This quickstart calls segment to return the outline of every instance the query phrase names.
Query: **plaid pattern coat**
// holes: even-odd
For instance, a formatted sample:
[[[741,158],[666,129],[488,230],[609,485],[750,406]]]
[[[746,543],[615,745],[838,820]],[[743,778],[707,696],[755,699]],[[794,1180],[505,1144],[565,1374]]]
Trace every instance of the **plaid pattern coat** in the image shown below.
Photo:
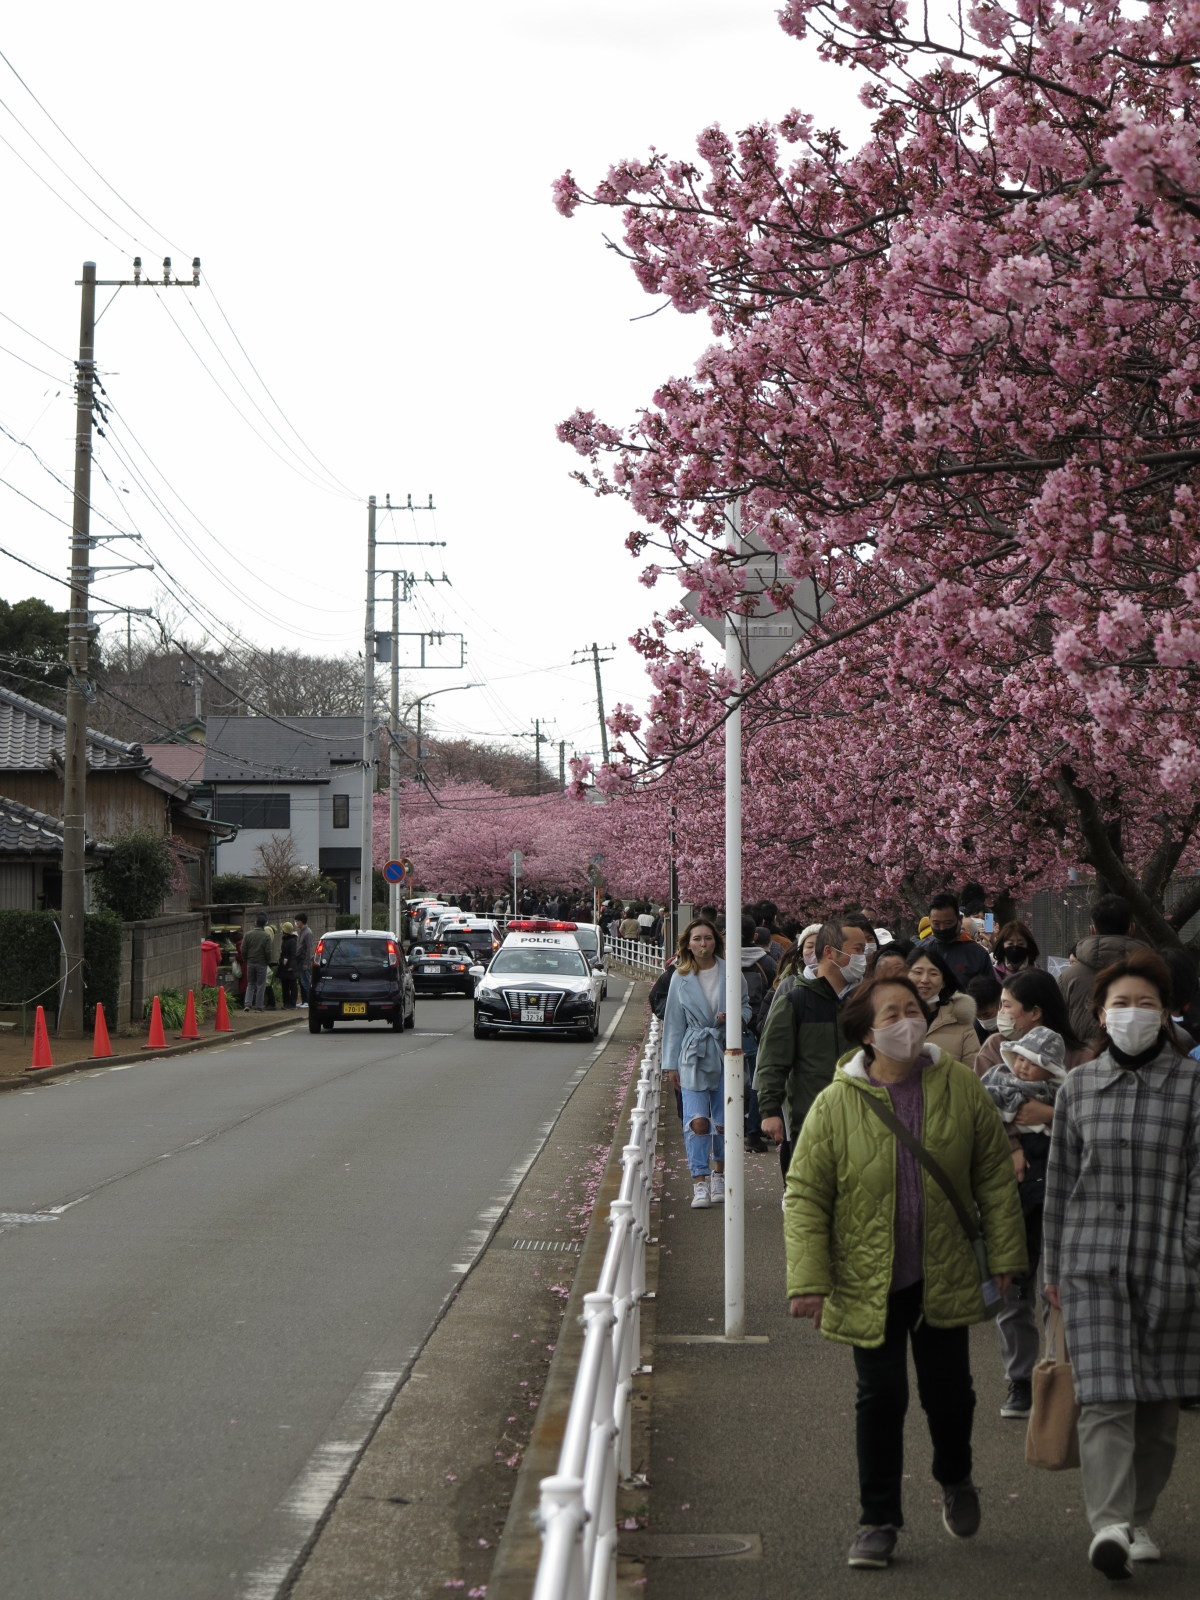
[[[1200,1068],[1168,1047],[1137,1071],[1120,1068],[1107,1052],[1070,1072],[1058,1095],[1046,1184],[1043,1258],[1046,1283],[1058,1283],[1079,1403],[1172,1400],[1200,1392]]]

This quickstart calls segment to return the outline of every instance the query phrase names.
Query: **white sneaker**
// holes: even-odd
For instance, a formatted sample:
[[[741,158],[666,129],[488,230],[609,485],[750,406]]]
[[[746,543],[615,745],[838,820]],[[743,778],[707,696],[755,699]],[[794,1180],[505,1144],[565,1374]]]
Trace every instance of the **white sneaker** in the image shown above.
[[[1130,1558],[1136,1562],[1155,1562],[1161,1560],[1161,1551],[1145,1526],[1133,1527],[1130,1551]]]
[[[711,1204],[718,1204],[723,1203],[725,1196],[725,1182],[723,1173],[713,1173],[710,1180]]]
[[[1113,1524],[1099,1530],[1091,1542],[1088,1554],[1090,1564],[1112,1581],[1132,1578],[1132,1569],[1130,1565],[1131,1549],[1130,1529],[1125,1525]]]
[[[710,1185],[707,1179],[699,1179],[694,1182],[694,1190],[691,1209],[701,1209],[710,1207],[711,1203]]]

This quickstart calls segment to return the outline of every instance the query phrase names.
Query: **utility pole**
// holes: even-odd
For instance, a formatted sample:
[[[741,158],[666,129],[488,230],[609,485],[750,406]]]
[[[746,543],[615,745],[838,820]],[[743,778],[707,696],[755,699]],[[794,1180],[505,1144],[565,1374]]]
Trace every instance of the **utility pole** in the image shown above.
[[[96,385],[95,358],[96,288],[123,286],[186,287],[199,285],[199,258],[193,258],[191,281],[172,279],[170,257],[164,259],[161,284],[143,278],[141,257],[135,258],[133,280],[96,280],[96,262],[86,261],[82,267],[79,352],[76,377],[77,400],[70,577],[71,592],[67,644],[68,671],[63,760],[63,842],[61,927],[65,968],[58,1022],[60,1037],[83,1037],[87,740],[86,709],[90,693],[88,674],[92,537],[90,527],[93,411]]]
[[[399,744],[399,618],[401,573],[395,569],[392,573],[392,624],[390,716],[389,829],[389,860],[399,859],[400,845],[399,810],[400,757]],[[391,884],[389,925],[399,938],[403,933],[401,911],[402,888],[400,884]]]
[[[596,689],[596,696],[603,763],[608,764],[609,754],[602,685],[601,664],[614,659],[613,655],[600,656],[601,648],[615,652],[615,645],[601,647],[594,641],[591,646],[576,650],[572,665],[584,664],[590,654],[594,666]]]
[[[390,638],[391,678],[389,721],[391,736],[389,783],[389,844],[393,860],[399,850],[399,755],[396,743],[398,732],[398,656],[400,584],[403,580],[405,600],[415,579],[404,571],[394,570],[391,636],[376,634],[375,617],[376,554],[379,544],[394,546],[417,544],[444,547],[444,541],[377,540],[377,498],[372,494],[368,499],[367,590],[364,635],[363,768],[359,927],[370,929],[373,923],[373,806],[375,786],[374,738],[376,717],[375,698],[375,666],[382,638]],[[389,895],[389,917],[393,931],[400,935],[399,886],[394,884]],[[413,506],[411,493],[404,507],[393,507],[388,493],[383,510],[389,514],[395,510],[435,510],[431,495],[426,506]]]
[[[565,740],[559,740],[559,780],[560,790],[565,791],[566,783],[565,744]]]
[[[542,744],[553,742],[550,735],[542,733],[541,729],[542,725],[540,719],[534,719],[534,732],[523,732],[516,734],[517,738],[532,738],[535,743],[535,761],[534,794],[540,796],[542,771],[540,755]]]
[[[360,929],[370,930],[373,925],[373,813],[374,775],[373,744],[375,715],[374,698],[374,674],[376,647],[375,628],[375,578],[377,501],[373,494],[368,498],[367,585],[364,642],[364,669],[361,830],[359,920]]]

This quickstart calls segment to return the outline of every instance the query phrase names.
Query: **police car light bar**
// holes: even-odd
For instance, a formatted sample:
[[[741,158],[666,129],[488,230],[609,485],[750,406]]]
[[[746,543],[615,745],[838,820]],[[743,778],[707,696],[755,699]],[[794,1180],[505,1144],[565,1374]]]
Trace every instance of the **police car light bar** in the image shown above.
[[[519,919],[507,922],[507,931],[534,932],[567,931],[576,931],[577,923],[565,921],[554,921],[539,919]]]

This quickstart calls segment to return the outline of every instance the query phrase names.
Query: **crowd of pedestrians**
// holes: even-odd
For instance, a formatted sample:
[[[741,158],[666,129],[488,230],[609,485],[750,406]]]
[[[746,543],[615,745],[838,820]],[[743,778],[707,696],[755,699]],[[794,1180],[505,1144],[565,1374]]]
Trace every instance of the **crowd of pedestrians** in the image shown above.
[[[981,1523],[971,1444],[975,1405],[968,1338],[971,1325],[994,1317],[1007,1386],[1002,1419],[1028,1420],[1046,1317],[1060,1312],[1079,1405],[1078,1442],[1092,1566],[1112,1580],[1161,1555],[1150,1525],[1174,1460],[1180,1409],[1200,1393],[1200,984],[1187,951],[1156,952],[1138,935],[1128,903],[1106,894],[1092,906],[1091,930],[1052,977],[1030,927],[1014,919],[997,926],[979,887],[933,896],[915,940],[897,936],[856,911],[805,925],[766,903],[743,908],[738,954],[718,907],[699,907],[650,997],[663,1022],[663,1074],[676,1091],[697,1212],[724,1199],[724,1138],[743,1135],[748,1151],[780,1151],[789,1312],[853,1351],[861,1514],[848,1556],[851,1567],[887,1567],[903,1529],[903,1441],[910,1349],[948,1533],[969,1539]],[[724,1127],[725,961],[740,964],[747,1094],[743,1129]]]

